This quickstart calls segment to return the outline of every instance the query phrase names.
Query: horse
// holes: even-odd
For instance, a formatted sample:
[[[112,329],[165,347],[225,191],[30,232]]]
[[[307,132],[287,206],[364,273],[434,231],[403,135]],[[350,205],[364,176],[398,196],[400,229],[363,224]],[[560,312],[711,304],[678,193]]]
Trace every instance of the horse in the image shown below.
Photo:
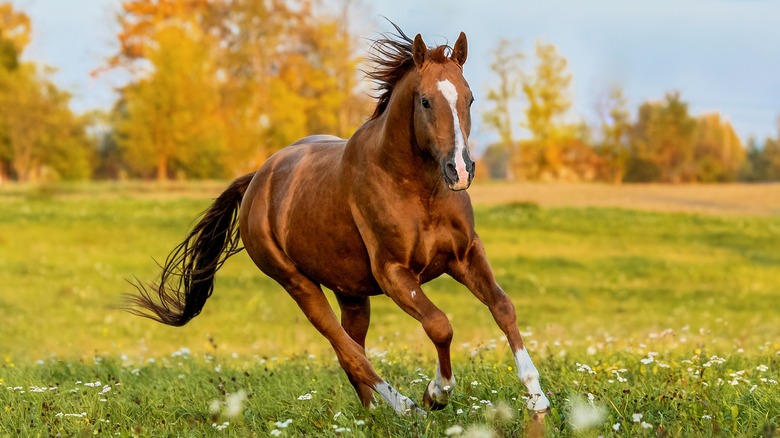
[[[244,249],[259,269],[280,284],[294,300],[314,327],[330,342],[341,365],[364,407],[374,407],[375,392],[399,414],[424,413],[445,407],[456,384],[449,355],[453,331],[447,316],[428,299],[421,285],[446,273],[462,284],[488,309],[506,336],[528,396],[527,408],[543,417],[551,405],[540,385],[540,376],[520,336],[513,303],[496,282],[482,243],[475,230],[472,204],[467,192],[476,171],[468,146],[471,124],[470,107],[475,100],[462,71],[468,52],[467,38],[462,31],[453,46],[427,47],[419,33],[413,40],[394,24],[397,33],[383,34],[373,42],[370,59],[376,66],[366,74],[379,86],[376,106],[372,116],[347,140],[327,135],[314,135],[300,140],[272,155],[258,170],[236,179],[216,198],[184,240],[167,257],[158,280],[145,285],[139,281],[125,304],[128,311],[173,326],[182,326],[199,314],[212,292],[215,273],[229,257]],[[439,355],[435,378],[426,385],[422,398],[425,410],[377,375],[365,353],[365,341],[370,319],[370,296],[386,294],[404,311],[420,323]],[[335,294],[341,315],[338,319],[323,292],[323,285]]]

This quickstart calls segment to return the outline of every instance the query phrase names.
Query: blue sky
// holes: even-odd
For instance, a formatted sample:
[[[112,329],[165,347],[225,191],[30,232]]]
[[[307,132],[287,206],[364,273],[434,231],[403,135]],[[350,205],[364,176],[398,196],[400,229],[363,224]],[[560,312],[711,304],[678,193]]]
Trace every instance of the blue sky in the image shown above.
[[[461,29],[468,34],[470,47],[465,74],[477,96],[476,112],[487,109],[486,95],[492,80],[489,69],[491,51],[500,37],[515,40],[526,54],[531,55],[537,37],[556,45],[569,62],[573,80],[574,105],[571,117],[595,120],[595,101],[612,85],[622,86],[633,110],[643,101],[661,99],[667,91],[679,90],[694,114],[717,110],[729,119],[743,138],[753,135],[759,138],[777,135],[780,112],[780,0],[640,0],[540,1],[510,0],[483,1],[411,0],[379,0],[363,1],[354,19],[355,31],[368,38],[391,27],[379,16],[387,16],[411,35],[421,33],[429,45],[453,42]],[[112,88],[121,84],[125,78],[115,73],[90,79],[89,72],[98,67],[117,49],[114,37],[117,30],[115,16],[120,0],[13,0],[14,5],[31,15],[34,27],[33,42],[25,57],[56,67],[55,82],[74,93],[73,107],[79,111],[97,107],[109,108],[114,99]],[[472,138],[483,144],[493,136],[482,128],[479,114],[474,114],[475,126]],[[532,63],[530,55],[525,67],[530,71]]]

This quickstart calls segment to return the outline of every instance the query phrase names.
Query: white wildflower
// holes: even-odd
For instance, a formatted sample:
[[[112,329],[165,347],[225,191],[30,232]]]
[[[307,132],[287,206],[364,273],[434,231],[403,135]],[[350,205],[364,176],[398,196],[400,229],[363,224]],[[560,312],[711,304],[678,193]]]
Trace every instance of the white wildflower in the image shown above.
[[[472,425],[465,430],[464,437],[469,438],[494,438],[496,435],[492,429],[485,425]]]
[[[632,416],[632,418],[633,422],[637,423],[641,421],[643,417],[643,414],[641,413],[634,413]]]
[[[236,393],[230,394],[227,398],[225,413],[225,416],[229,418],[236,418],[242,411],[242,407],[243,403],[246,399],[246,392],[242,389]]]
[[[620,424],[619,422],[612,425],[612,429],[615,431],[619,431],[619,430],[621,426],[621,422]]]
[[[653,427],[653,425],[649,423],[642,421],[640,425],[643,429],[644,428],[648,429]]]
[[[599,426],[604,420],[606,416],[605,410],[602,407],[584,402],[580,397],[571,402],[571,409],[569,421],[574,430],[584,430]]]
[[[287,428],[292,422],[292,419],[288,419],[283,422],[277,422],[276,421],[275,426],[279,429]]]
[[[445,435],[450,436],[457,435],[461,435],[463,432],[463,428],[459,425],[455,425],[450,427],[445,431]]]

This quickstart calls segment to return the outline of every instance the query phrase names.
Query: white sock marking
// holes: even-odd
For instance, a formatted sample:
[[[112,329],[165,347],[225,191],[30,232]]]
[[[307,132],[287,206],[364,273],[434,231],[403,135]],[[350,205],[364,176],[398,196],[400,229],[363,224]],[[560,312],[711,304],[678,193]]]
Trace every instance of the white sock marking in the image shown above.
[[[374,388],[387,403],[399,414],[407,414],[416,411],[420,414],[425,412],[419,409],[413,401],[407,397],[401,394],[394,388],[386,382],[377,383]]]
[[[455,159],[456,169],[458,176],[457,186],[465,186],[468,182],[469,176],[464,159],[464,152],[466,148],[465,136],[464,136],[459,122],[459,118],[456,105],[458,96],[455,86],[448,80],[442,80],[437,83],[437,87],[449,104],[452,112],[454,125]]]
[[[525,385],[530,396],[527,406],[529,410],[539,411],[546,410],[550,405],[549,401],[541,388],[539,380],[539,373],[525,348],[522,348],[515,352],[515,358],[518,370],[518,374],[520,379]]]
[[[440,365],[437,365],[437,372],[435,380],[430,382],[428,386],[428,391],[432,399],[438,403],[445,405],[449,403],[449,396],[453,389],[456,383],[454,375],[448,380],[446,380],[441,376]]]

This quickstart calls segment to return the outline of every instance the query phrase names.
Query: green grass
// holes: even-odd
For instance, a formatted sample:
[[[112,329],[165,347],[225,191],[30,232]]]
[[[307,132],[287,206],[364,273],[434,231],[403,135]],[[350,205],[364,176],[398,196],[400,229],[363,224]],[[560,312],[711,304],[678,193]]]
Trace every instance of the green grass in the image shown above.
[[[244,253],[234,256],[219,273],[216,291],[201,315],[183,328],[171,328],[111,309],[130,288],[124,278],[152,279],[158,270],[151,257],[161,260],[183,237],[220,185],[170,187],[161,195],[141,187],[94,185],[37,190],[14,188],[0,194],[0,436],[41,435],[267,436],[275,429],[287,436],[442,436],[451,426],[488,427],[501,436],[515,436],[527,428],[528,418],[511,355],[488,311],[466,289],[447,277],[426,285],[426,292],[449,316],[455,331],[453,353],[457,387],[449,407],[424,418],[398,418],[386,404],[368,412],[361,407],[328,346],[278,285],[261,274]],[[540,208],[528,203],[476,208],[477,226],[499,280],[516,305],[520,327],[555,408],[545,424],[549,435],[606,436],[776,436],[780,418],[780,220],[776,217],[730,217],[608,209]],[[382,377],[419,402],[426,381],[435,373],[435,352],[419,325],[383,296],[372,299],[372,324],[368,340],[371,360]],[[574,430],[572,420],[588,410],[599,412],[602,419],[592,429]],[[223,408],[230,395],[241,391],[247,396],[236,417],[229,417]],[[311,393],[311,401],[297,398]]]

